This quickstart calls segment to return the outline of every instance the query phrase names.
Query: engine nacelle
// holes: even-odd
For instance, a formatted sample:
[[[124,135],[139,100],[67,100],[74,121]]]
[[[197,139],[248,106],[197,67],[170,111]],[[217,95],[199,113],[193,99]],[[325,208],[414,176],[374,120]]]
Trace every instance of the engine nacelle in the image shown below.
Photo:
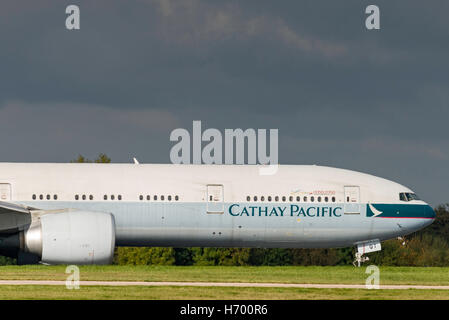
[[[115,244],[115,223],[114,218],[110,213],[75,211],[47,214],[40,216],[39,220],[33,222],[27,230],[23,232],[23,251],[31,253],[40,257],[42,262],[50,264],[108,264],[112,262]]]

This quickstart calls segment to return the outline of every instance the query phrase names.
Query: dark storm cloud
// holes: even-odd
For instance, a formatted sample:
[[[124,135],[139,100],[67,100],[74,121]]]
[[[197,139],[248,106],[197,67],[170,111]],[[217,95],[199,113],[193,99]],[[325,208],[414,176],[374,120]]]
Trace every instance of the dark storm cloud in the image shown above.
[[[276,100],[286,110],[299,100],[306,108],[309,100],[322,102],[325,87],[325,101],[364,101],[376,86],[377,97],[387,98],[406,93],[420,83],[414,77],[435,77],[430,67],[448,70],[446,66],[434,62],[434,51],[442,57],[449,53],[447,46],[443,51],[446,29],[432,21],[444,20],[443,13],[419,28],[414,21],[408,21],[408,29],[402,28],[403,33],[385,30],[398,19],[404,20],[402,10],[412,11],[411,17],[416,18],[423,7],[386,5],[381,33],[368,33],[363,26],[363,6],[355,3],[342,5],[323,2],[313,6],[294,2],[273,6],[272,2],[245,2],[244,7],[235,2],[188,1],[141,1],[125,6],[121,1],[80,2],[82,9],[82,31],[69,33],[63,27],[64,3],[27,4],[31,7],[16,19],[9,18],[9,24],[1,30],[8,48],[3,54],[8,74],[12,75],[1,88],[15,98],[23,98],[24,92],[33,99],[52,100],[56,98],[79,100],[109,105],[141,107],[150,104],[166,107],[169,99],[172,107],[195,107],[201,104],[230,107],[236,105],[226,92],[230,90],[248,107],[270,110]],[[422,46],[430,36],[433,46]],[[176,88],[177,99],[170,97]],[[421,57],[426,60],[416,64]]]
[[[170,146],[169,132],[176,127],[191,128],[192,120],[203,120],[203,127],[230,128],[280,128],[279,161],[289,163],[315,163],[355,169],[376,174],[409,185],[434,204],[449,200],[447,188],[449,151],[447,120],[449,116],[449,24],[446,17],[449,7],[448,1],[375,1],[381,12],[381,31],[367,31],[364,26],[366,1],[181,1],[162,0],[148,1],[6,1],[0,3],[0,135],[10,137],[3,143],[1,161],[66,161],[83,152],[92,158],[97,152],[107,152],[116,161],[127,161],[134,155],[144,162],[168,162]],[[65,6],[78,3],[81,10],[81,31],[65,30]]]

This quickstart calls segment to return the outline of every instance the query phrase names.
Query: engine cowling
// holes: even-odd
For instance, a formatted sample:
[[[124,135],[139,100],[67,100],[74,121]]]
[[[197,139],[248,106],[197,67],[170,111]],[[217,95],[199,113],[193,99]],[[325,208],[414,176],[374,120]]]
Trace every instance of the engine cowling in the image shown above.
[[[51,264],[108,264],[112,262],[115,244],[115,223],[114,218],[110,213],[75,211],[41,215],[39,219],[33,222],[28,229],[23,232],[22,237],[22,250],[40,257],[41,262]]]

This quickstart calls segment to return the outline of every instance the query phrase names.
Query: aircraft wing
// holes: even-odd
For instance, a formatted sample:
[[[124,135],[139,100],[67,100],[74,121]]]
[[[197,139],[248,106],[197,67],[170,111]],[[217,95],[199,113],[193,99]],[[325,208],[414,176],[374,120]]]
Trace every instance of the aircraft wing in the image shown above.
[[[10,212],[21,213],[29,214],[30,212],[29,208],[25,206],[20,205],[6,202],[1,202],[0,200],[0,214],[6,213]]]
[[[18,232],[31,223],[31,214],[30,210],[33,209],[28,207],[17,204],[6,202],[0,202],[0,233],[11,233]]]

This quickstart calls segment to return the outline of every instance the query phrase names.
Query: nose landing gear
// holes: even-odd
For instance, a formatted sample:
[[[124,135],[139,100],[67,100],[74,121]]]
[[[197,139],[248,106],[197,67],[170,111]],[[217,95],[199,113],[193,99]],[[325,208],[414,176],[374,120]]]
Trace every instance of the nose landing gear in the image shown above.
[[[355,260],[353,262],[354,267],[361,267],[361,264],[364,262],[369,261],[369,257],[364,256],[362,253],[358,252],[356,252],[355,255]]]
[[[359,267],[360,267],[363,262],[369,261],[369,258],[365,256],[364,255],[371,252],[380,251],[381,249],[381,244],[379,240],[377,239],[373,239],[375,240],[370,240],[357,243],[357,251],[355,255],[355,260],[353,261],[353,265]]]

